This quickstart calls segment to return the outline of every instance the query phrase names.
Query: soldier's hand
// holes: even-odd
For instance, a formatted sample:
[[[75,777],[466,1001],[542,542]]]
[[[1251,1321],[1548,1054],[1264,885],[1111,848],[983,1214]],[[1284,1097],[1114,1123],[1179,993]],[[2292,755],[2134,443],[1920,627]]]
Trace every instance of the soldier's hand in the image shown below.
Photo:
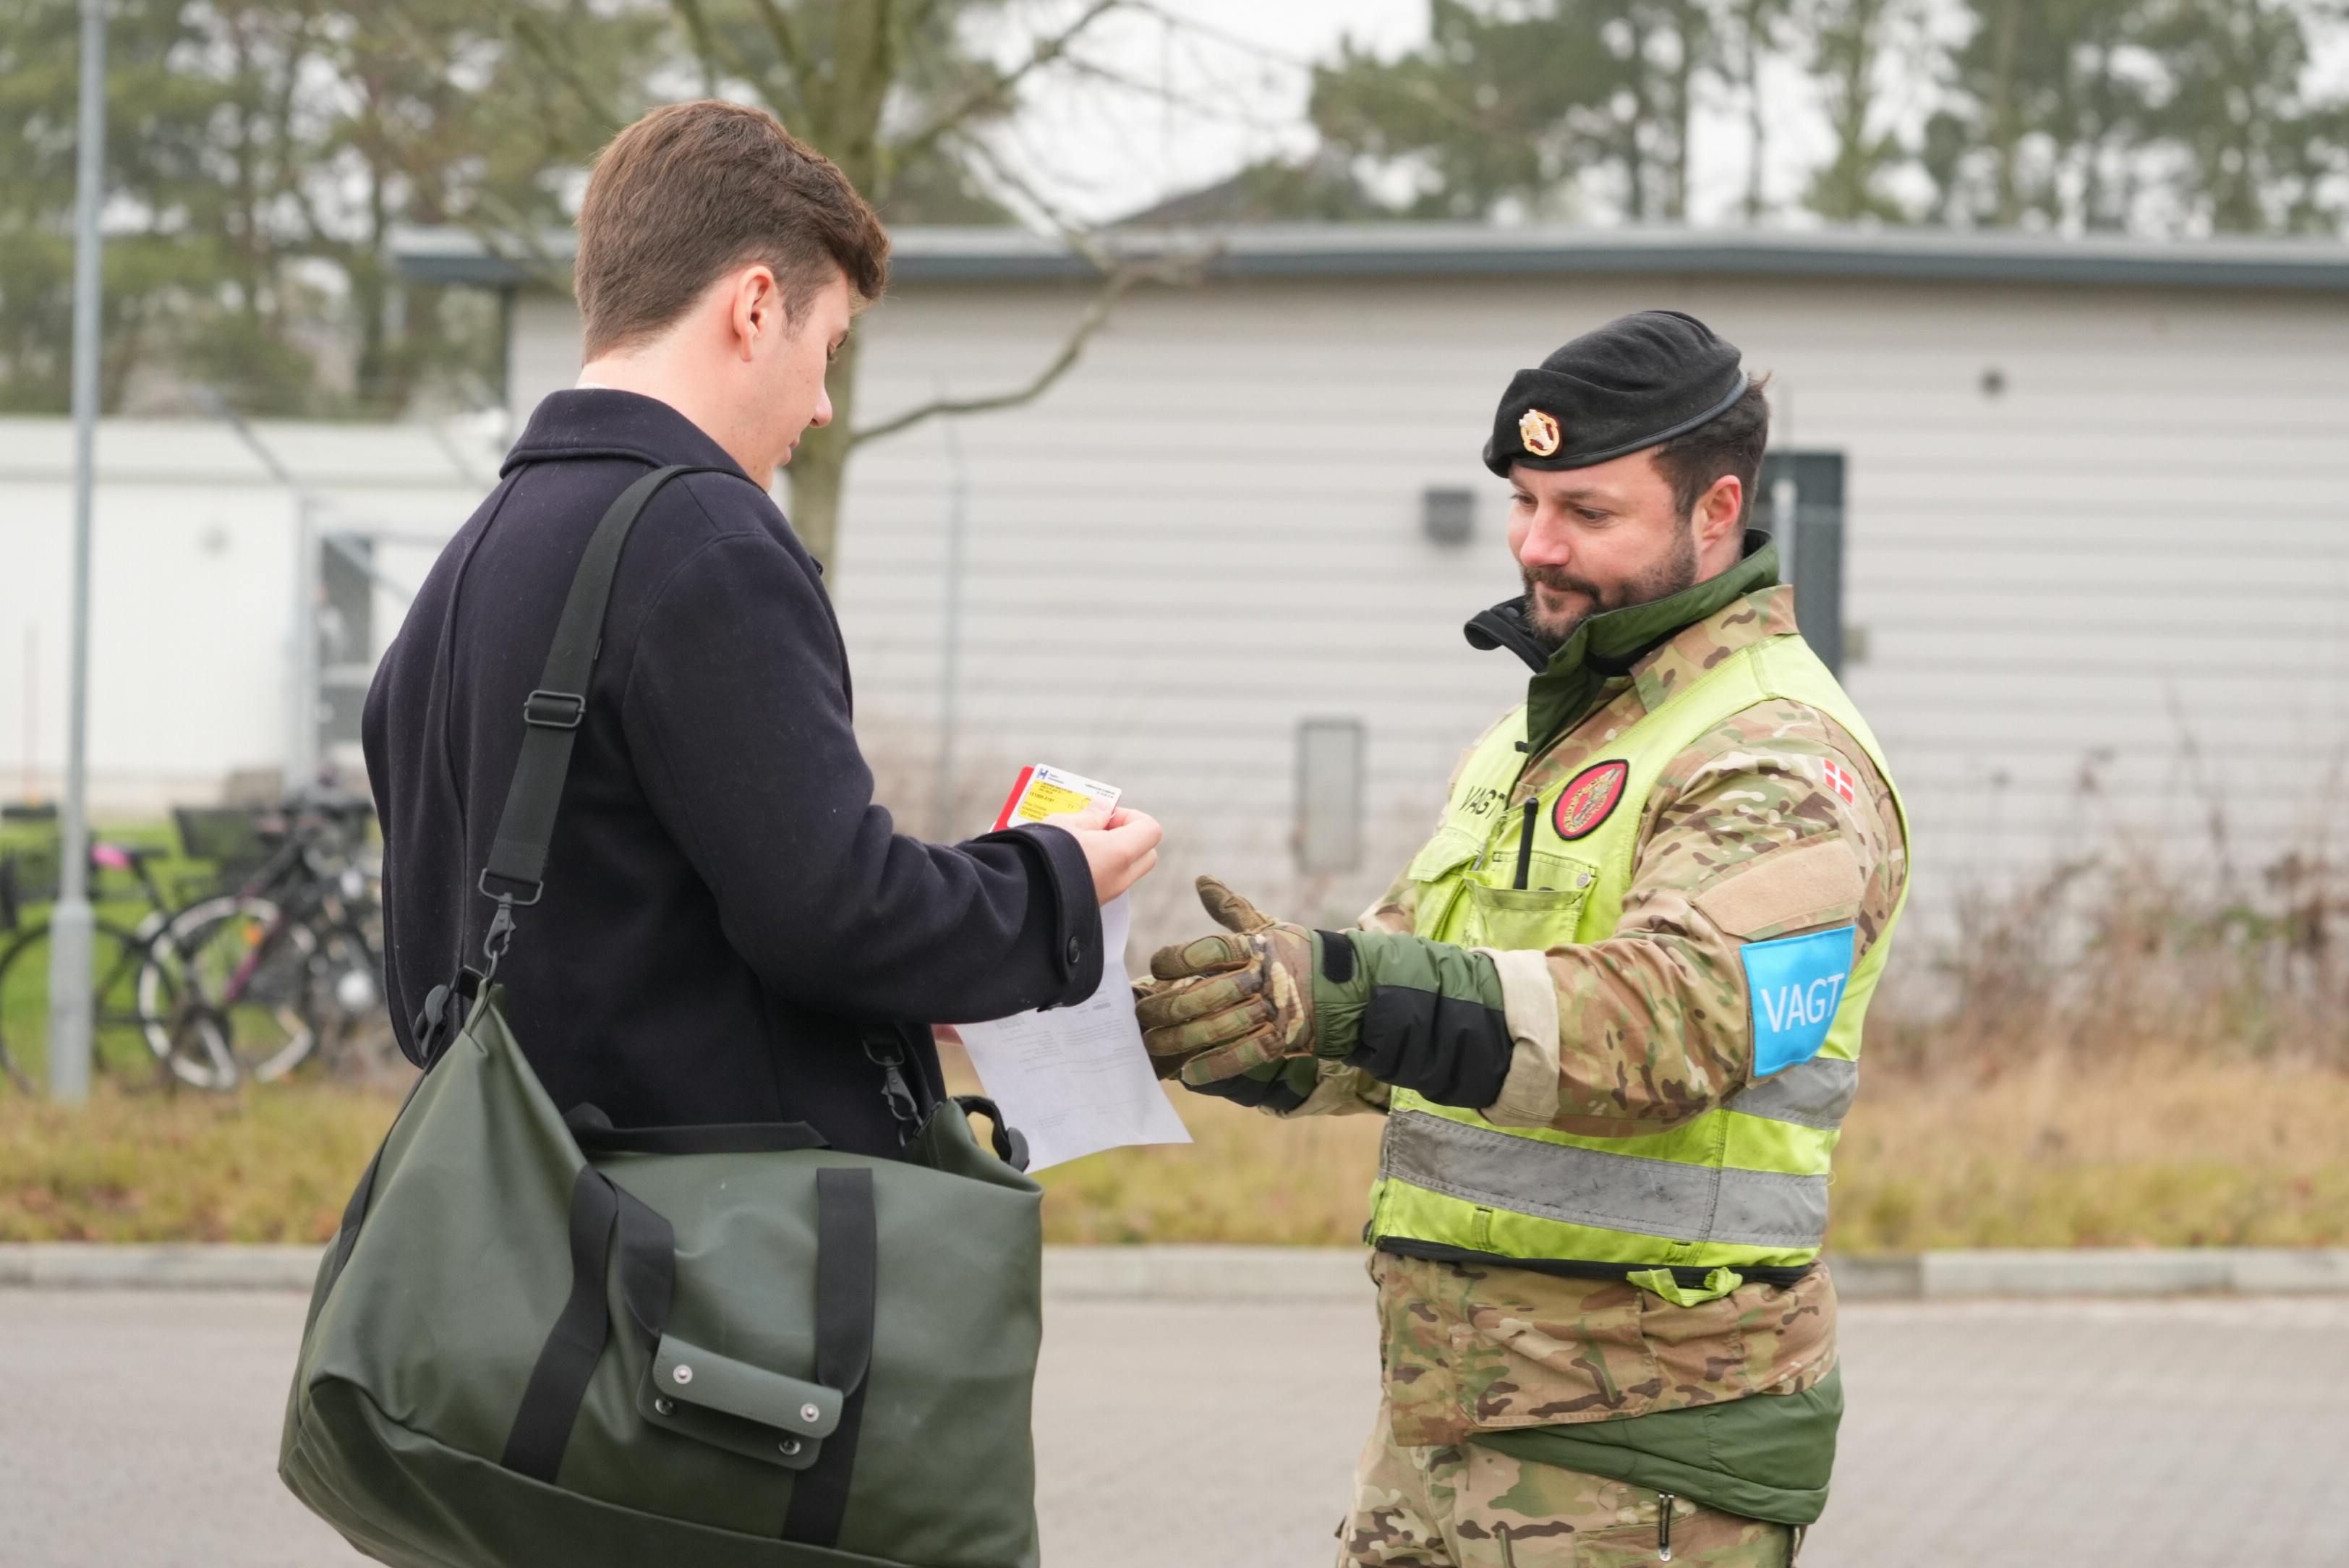
[[[1149,998],[1168,988],[1169,982],[1145,976],[1130,981],[1133,1001],[1138,1019],[1143,1006]],[[1179,1057],[1154,1055],[1151,1059],[1155,1075],[1162,1081],[1178,1076],[1182,1064]]]
[[[1315,1044],[1312,987],[1315,938],[1302,927],[1272,920],[1211,876],[1196,881],[1202,903],[1225,931],[1161,949],[1152,959],[1153,981],[1145,995],[1138,985],[1137,1018],[1161,1077],[1179,1075],[1187,1085],[1197,1086],[1232,1078],[1281,1059],[1312,1055]]]

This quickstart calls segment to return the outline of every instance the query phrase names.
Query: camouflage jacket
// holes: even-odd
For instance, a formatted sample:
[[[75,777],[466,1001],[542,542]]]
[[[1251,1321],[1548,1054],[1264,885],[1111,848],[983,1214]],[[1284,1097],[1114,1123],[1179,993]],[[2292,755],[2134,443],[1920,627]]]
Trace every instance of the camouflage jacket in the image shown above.
[[[1495,966],[1516,1042],[1507,1090],[1488,1119],[1603,1137],[1654,1132],[1702,1114],[1747,1085],[1754,1049],[1740,949],[1744,942],[1851,919],[1863,953],[1888,926],[1908,877],[1907,847],[1885,779],[1840,724],[1800,703],[1776,700],[1735,714],[1671,761],[1644,805],[1640,849],[1615,934]],[[1794,1392],[1820,1379],[1833,1365],[1833,1287],[1823,1267],[1792,1288],[1754,1284],[1697,1307],[1675,1307],[1630,1285],[1379,1255],[1387,1378],[1400,1443],[1454,1442],[1467,1431],[1627,1417],[1765,1391]],[[1595,693],[1587,710],[1526,766],[1511,805],[1557,789],[1624,732],[1733,649],[1793,628],[1792,589],[1772,586],[1748,593],[1670,638]],[[1359,1067],[1326,1060],[1298,1116],[1384,1109],[1387,1087]],[[1359,922],[1366,932],[1413,931],[1415,886],[1403,877]],[[1861,784],[1848,802],[1826,784],[1826,763],[1838,763]],[[1556,1018],[1555,1038],[1519,1030],[1517,1019]]]

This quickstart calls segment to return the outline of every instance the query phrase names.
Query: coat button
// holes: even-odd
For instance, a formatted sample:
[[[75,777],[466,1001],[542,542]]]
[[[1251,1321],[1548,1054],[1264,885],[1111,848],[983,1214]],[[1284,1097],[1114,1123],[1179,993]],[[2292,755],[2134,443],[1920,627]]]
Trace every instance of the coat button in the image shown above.
[[[1069,965],[1072,968],[1081,966],[1083,953],[1081,939],[1071,936],[1067,945],[1066,953]]]

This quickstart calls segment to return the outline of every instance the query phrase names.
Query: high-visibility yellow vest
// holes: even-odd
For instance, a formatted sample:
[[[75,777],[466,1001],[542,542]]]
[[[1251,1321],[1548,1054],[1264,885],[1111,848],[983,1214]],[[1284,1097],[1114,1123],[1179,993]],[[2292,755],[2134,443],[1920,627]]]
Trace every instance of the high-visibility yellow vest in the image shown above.
[[[1856,1091],[1864,1014],[1889,954],[1894,918],[1854,966],[1852,927],[1748,945],[1744,954],[1760,1043],[1754,1083],[1718,1106],[1667,1131],[1617,1138],[1496,1125],[1472,1110],[1437,1104],[1406,1089],[1393,1091],[1369,1234],[1506,1258],[1689,1268],[1801,1267],[1816,1260],[1826,1232],[1828,1173],[1841,1120]],[[1638,849],[1643,804],[1664,768],[1710,730],[1747,708],[1779,698],[1804,703],[1837,721],[1890,782],[1879,746],[1837,681],[1797,635],[1786,632],[1742,648],[1619,736],[1553,798],[1529,813],[1513,798],[1527,760],[1523,709],[1487,735],[1460,773],[1442,827],[1412,863],[1418,935],[1464,947],[1536,950],[1599,941],[1615,933]]]

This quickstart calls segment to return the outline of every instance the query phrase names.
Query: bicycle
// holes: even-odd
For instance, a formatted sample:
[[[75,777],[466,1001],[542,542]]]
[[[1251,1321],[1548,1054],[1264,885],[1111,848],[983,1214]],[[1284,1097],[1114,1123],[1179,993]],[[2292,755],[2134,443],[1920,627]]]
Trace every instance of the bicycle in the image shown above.
[[[246,845],[222,846],[220,836],[249,824],[254,846],[274,846],[241,884],[171,914],[160,934],[180,965],[185,1008],[207,1020],[225,1044],[225,1055],[185,1048],[167,1059],[172,1073],[195,1086],[224,1091],[246,1077],[264,1084],[283,1077],[313,1055],[324,1033],[341,1053],[356,1054],[361,1040],[388,1040],[376,880],[361,861],[370,805],[349,796],[304,796],[260,815],[180,813],[180,826],[191,853],[225,847],[224,863],[235,865]],[[163,1007],[165,977],[141,973],[141,982],[159,991],[140,1005]]]
[[[165,934],[172,910],[150,867],[155,849],[101,840],[89,847],[92,874],[129,874],[150,906],[135,926],[98,911],[92,930],[92,1071],[129,1076],[139,1069],[159,1076],[172,1060],[228,1062],[229,1044],[210,1019],[188,1007],[184,976]],[[47,1078],[52,939],[50,920],[28,916],[31,906],[55,899],[57,855],[52,845],[47,854],[20,848],[0,856],[0,1075],[25,1093],[36,1093]]]

